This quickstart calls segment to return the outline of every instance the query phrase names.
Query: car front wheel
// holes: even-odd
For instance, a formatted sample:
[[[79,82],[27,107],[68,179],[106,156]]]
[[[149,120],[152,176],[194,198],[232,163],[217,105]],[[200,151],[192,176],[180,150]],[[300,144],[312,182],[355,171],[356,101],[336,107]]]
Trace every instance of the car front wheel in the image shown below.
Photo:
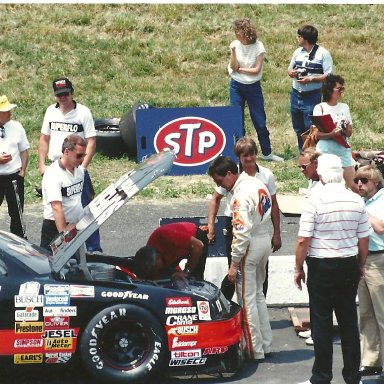
[[[94,317],[86,327],[80,341],[80,349],[82,361],[95,378],[101,381],[111,383],[138,383],[147,382],[162,366],[167,347],[163,330],[158,320],[149,311],[134,305],[125,304],[106,308]]]

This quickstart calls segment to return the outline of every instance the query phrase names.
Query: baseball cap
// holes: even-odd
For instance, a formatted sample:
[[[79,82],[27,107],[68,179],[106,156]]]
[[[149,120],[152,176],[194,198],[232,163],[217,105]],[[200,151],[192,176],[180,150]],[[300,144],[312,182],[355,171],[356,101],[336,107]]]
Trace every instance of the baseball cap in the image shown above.
[[[340,157],[336,155],[332,154],[323,154],[318,157],[317,162],[317,173],[321,176],[325,176],[330,174],[331,173],[339,173],[343,172],[342,163]]]
[[[73,91],[73,86],[71,82],[68,78],[58,78],[53,81],[53,86],[54,94],[57,95],[61,94],[62,93],[72,93]]]
[[[0,112],[7,112],[11,110],[17,106],[17,105],[9,103],[7,96],[3,95],[0,98]]]

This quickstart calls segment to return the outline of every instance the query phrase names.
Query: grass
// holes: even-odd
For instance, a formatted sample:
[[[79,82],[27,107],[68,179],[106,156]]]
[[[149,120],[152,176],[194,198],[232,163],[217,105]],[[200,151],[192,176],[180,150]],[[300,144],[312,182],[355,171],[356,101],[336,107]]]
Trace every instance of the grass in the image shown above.
[[[266,47],[267,53],[262,83],[268,123],[274,152],[282,155],[288,160],[283,164],[268,164],[275,174],[279,192],[296,192],[307,184],[295,166],[297,154],[296,140],[291,124],[289,110],[289,95],[291,81],[285,73],[296,44],[296,30],[304,23],[314,24],[319,30],[319,43],[330,50],[334,60],[335,72],[345,77],[347,90],[344,101],[350,105],[354,126],[351,143],[354,148],[383,148],[384,118],[382,76],[382,60],[384,49],[378,32],[384,28],[384,5],[256,4],[89,4],[0,4],[2,31],[0,38],[0,94],[5,94],[18,106],[13,117],[23,123],[31,143],[31,159],[26,180],[26,202],[35,202],[34,186],[40,183],[37,167],[37,146],[40,128],[46,107],[53,102],[51,82],[55,77],[66,75],[73,81],[77,100],[91,108],[95,118],[120,117],[137,101],[149,103],[157,107],[228,106],[228,78],[226,70],[229,43],[233,40],[232,21],[245,16],[253,20],[257,27],[259,37]],[[213,191],[213,185],[207,176],[180,177],[163,177],[140,194],[141,198],[185,198],[204,197]],[[98,154],[92,163],[90,171],[98,192],[133,165],[133,161],[125,157],[120,159],[108,159]],[[246,117],[246,130],[254,137],[254,131],[247,112]]]

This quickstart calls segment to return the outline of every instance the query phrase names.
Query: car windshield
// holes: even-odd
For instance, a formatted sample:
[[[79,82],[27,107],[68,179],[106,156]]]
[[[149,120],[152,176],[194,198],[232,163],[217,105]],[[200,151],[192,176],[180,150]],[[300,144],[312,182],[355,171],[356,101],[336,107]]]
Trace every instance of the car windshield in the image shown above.
[[[0,231],[0,248],[1,252],[15,258],[22,263],[28,268],[33,270],[36,274],[49,274],[51,271],[49,260],[50,254],[43,249],[29,242],[28,241],[10,233],[4,231]]]

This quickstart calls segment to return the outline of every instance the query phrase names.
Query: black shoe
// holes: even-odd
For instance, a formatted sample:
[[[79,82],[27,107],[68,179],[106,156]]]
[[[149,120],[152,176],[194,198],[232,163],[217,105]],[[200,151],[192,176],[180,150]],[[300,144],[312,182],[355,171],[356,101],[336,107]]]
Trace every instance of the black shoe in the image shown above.
[[[366,376],[379,375],[382,371],[382,367],[380,366],[362,366],[359,371],[362,376]]]

